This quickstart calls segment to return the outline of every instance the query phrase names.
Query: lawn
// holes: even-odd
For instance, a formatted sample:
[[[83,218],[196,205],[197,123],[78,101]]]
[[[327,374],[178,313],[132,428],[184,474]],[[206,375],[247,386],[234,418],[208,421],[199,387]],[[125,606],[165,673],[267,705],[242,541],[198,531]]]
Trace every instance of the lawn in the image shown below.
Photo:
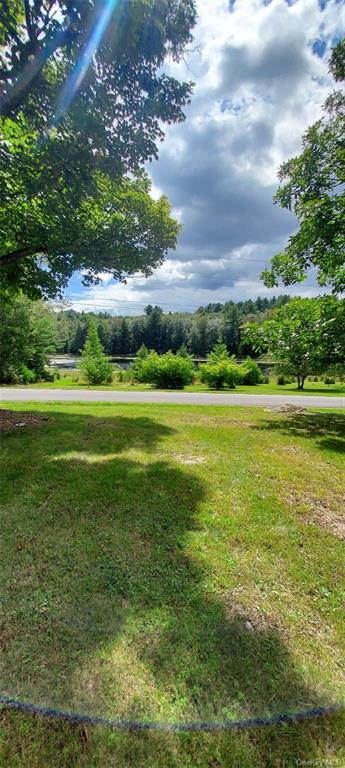
[[[136,405],[26,404],[11,405],[11,410],[36,412],[49,418],[2,436],[2,487],[1,596],[3,611],[0,632],[2,655],[1,694],[90,714],[166,722],[263,716],[345,701],[343,604],[345,592],[343,499],[345,495],[345,414],[337,411],[287,414],[247,408]],[[344,715],[340,713],[316,721],[257,730],[216,734],[126,733],[59,723],[3,711],[0,729],[0,766],[59,767],[175,768],[295,766],[298,760],[345,760]]]
[[[225,389],[219,391],[228,392],[234,392],[240,394],[276,394],[283,395],[287,394],[310,395],[315,395],[345,397],[345,385],[340,383],[330,384],[325,384],[321,381],[316,382],[310,381],[306,381],[303,390],[298,390],[296,382],[279,386],[273,379],[270,383],[253,386],[249,386],[239,385],[234,389],[229,390]],[[121,391],[125,390],[136,391],[147,391],[155,388],[147,384],[134,384],[116,381],[109,385],[89,386],[86,384],[77,384],[75,376],[66,375],[53,382],[44,382],[28,385],[35,388],[80,389],[112,390]],[[186,386],[184,391],[195,392],[216,392],[197,381],[195,384]]]

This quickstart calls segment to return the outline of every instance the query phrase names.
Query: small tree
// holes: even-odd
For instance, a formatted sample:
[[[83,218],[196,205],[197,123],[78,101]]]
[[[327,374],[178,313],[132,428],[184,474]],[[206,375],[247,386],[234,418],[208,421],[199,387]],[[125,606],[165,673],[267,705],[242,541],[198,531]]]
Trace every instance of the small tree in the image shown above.
[[[228,351],[225,343],[218,341],[214,346],[210,353],[207,356],[207,360],[212,363],[216,363],[220,361],[227,361],[230,359]]]
[[[251,323],[244,327],[245,336],[255,345],[256,349],[269,352],[275,357],[281,372],[297,377],[298,389],[302,389],[307,375],[325,372],[333,364],[344,365],[345,359],[344,328],[345,302],[329,296],[315,299],[296,298],[277,310],[271,319],[261,324]]]
[[[148,357],[149,351],[145,344],[142,344],[137,352],[134,360],[130,369],[134,379],[141,381],[141,374],[142,364],[144,360]]]
[[[83,359],[80,368],[88,383],[92,385],[97,385],[110,382],[112,377],[112,368],[105,354],[98,335],[96,325],[94,319],[90,317],[88,321],[88,330],[86,339],[82,354]]]

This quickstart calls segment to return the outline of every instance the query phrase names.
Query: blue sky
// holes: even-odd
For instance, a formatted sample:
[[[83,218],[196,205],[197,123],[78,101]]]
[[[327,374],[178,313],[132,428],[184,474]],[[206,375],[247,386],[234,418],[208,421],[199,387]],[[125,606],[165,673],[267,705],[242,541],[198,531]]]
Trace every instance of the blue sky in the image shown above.
[[[322,105],[331,86],[327,65],[331,45],[343,34],[345,23],[344,3],[337,0],[230,0],[197,0],[199,17],[192,49],[181,64],[167,63],[166,70],[177,77],[195,81],[195,90],[185,123],[169,127],[158,160],[149,166],[155,195],[168,194],[174,214],[184,226],[176,251],[170,253],[163,266],[149,279],[134,277],[125,286],[107,278],[101,285],[83,289],[79,276],[74,276],[65,295],[77,309],[105,309],[118,314],[139,314],[147,303],[159,304],[166,310],[191,310],[210,301],[237,300],[286,291],[283,287],[277,291],[266,291],[258,276],[273,254],[282,248],[297,225],[293,215],[272,204],[272,197],[277,185],[277,173],[280,163],[300,151],[302,134],[308,126],[322,115]],[[319,292],[311,276],[308,282],[288,290],[292,294],[312,295]]]

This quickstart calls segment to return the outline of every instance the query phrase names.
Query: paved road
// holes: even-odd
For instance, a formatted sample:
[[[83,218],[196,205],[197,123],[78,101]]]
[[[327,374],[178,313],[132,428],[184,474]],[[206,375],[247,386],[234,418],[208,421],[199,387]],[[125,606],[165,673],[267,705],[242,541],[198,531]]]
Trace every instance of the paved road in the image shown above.
[[[286,403],[315,408],[345,408],[345,397],[337,397],[297,395],[278,395],[219,393],[173,392],[153,391],[127,391],[79,389],[73,390],[53,389],[19,388],[2,387],[0,391],[0,401],[7,402],[31,401],[48,402],[97,402],[130,403],[180,404],[199,405],[232,405],[255,406],[278,406]]]

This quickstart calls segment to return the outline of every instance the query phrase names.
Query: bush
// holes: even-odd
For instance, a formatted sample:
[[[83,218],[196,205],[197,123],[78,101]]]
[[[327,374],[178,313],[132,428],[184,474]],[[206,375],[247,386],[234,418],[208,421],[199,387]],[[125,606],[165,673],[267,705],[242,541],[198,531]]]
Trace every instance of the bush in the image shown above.
[[[27,384],[35,383],[37,378],[36,375],[35,371],[34,371],[29,368],[24,364],[20,364],[18,371],[18,383]]]
[[[207,384],[211,389],[220,389],[224,387],[234,388],[240,379],[239,366],[229,360],[223,359],[219,359],[218,362],[211,362],[203,364],[200,369],[200,377],[201,381]]]
[[[182,357],[169,352],[160,356],[156,352],[152,351],[145,357],[140,360],[140,364],[136,368],[136,376],[139,381],[154,384],[157,388],[170,389],[183,389],[185,385],[192,382],[194,373],[194,367],[191,358],[187,357]]]
[[[329,376],[325,376],[324,378],[324,382],[326,385],[335,384],[335,380],[334,378]]]
[[[42,373],[40,378],[44,381],[49,382],[53,382],[56,380],[60,378],[60,374],[57,370],[50,368],[45,368],[42,372]]]
[[[246,385],[256,385],[263,382],[263,378],[262,373],[259,366],[255,361],[248,357],[245,362],[239,365],[239,369],[240,383]]]
[[[285,379],[284,375],[279,375],[277,379],[277,384],[280,385],[285,385],[286,382]]]

